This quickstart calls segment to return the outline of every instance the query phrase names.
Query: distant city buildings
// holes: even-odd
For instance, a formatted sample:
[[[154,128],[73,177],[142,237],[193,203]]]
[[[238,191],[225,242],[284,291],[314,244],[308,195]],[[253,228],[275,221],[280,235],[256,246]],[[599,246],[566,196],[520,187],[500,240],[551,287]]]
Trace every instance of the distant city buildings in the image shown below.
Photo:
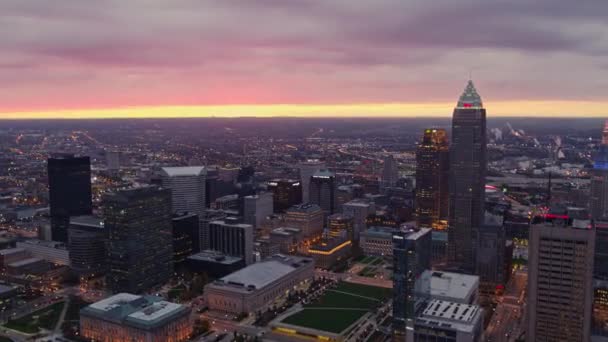
[[[190,317],[190,310],[187,306],[166,301],[159,297],[153,296],[140,296],[128,293],[120,293],[87,306],[80,311],[80,335],[84,338],[94,341],[110,342],[115,341],[172,341],[177,342],[189,340],[192,332],[192,321]]]
[[[397,163],[392,155],[390,155],[384,158],[382,174],[382,183],[383,187],[392,187],[396,185],[399,178],[398,166]]]
[[[109,271],[107,277],[107,283],[112,292],[117,293],[121,292],[140,293],[148,290],[155,286],[162,285],[168,281],[173,271],[173,252],[171,192],[167,189],[151,186],[121,190],[104,196],[104,221],[109,234],[108,243],[108,255]]]
[[[91,166],[89,157],[77,157],[67,154],[66,155],[56,156],[48,159],[48,171],[49,197],[51,221],[51,235],[53,240],[63,242],[68,242],[68,235],[69,221],[71,216],[89,215],[92,213]]]
[[[483,106],[482,101],[475,88],[472,81],[469,81],[453,112],[450,152],[450,176],[449,185],[450,191],[448,229],[448,254],[449,260],[454,266],[471,273],[475,271],[476,260],[476,249],[479,231],[484,219],[486,164],[486,112]]]
[[[443,230],[447,229],[447,225],[449,205],[449,146],[447,134],[444,129],[426,129],[421,142],[418,146],[416,152],[416,219],[419,227],[431,227],[436,230]]]

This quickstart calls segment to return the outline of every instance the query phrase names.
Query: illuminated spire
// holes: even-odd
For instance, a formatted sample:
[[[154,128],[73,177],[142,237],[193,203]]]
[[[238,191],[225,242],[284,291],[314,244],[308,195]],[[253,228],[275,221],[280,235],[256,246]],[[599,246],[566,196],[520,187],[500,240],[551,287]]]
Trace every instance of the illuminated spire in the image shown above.
[[[605,123],[602,136],[602,145],[608,145],[608,120],[606,120]]]
[[[472,81],[473,80],[469,80],[466,87],[464,91],[460,97],[456,108],[483,108],[482,100],[475,87]]]

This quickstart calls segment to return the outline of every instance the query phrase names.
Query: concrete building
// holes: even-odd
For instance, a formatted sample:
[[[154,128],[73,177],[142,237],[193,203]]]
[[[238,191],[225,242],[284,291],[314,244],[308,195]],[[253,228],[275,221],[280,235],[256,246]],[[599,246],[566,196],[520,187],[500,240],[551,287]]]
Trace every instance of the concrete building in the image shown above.
[[[477,304],[480,281],[479,276],[468,275],[459,273],[435,271],[431,270],[425,270],[419,277],[416,283],[415,291],[418,297],[457,303],[464,304]]]
[[[209,306],[210,310],[220,311],[234,314],[249,313],[263,310],[278,297],[293,289],[297,285],[311,280],[314,275],[314,264],[313,259],[290,256],[276,255],[266,260],[256,263],[211,283],[206,285],[204,292],[205,299]]]
[[[285,224],[286,226],[300,229],[304,239],[315,239],[320,238],[323,232],[324,224],[324,211],[317,204],[303,204],[294,206],[287,210],[285,217]]]
[[[174,212],[184,212],[195,213],[201,216],[205,208],[205,186],[206,170],[204,166],[189,166],[185,167],[165,167],[161,169],[162,179],[162,186],[171,190],[172,208]]]
[[[71,265],[70,261],[69,252],[65,244],[61,242],[53,241],[44,241],[35,239],[31,239],[17,242],[16,247],[24,249],[32,257],[42,259],[54,264],[69,266]]]
[[[387,227],[372,227],[362,232],[360,235],[359,245],[363,251],[363,254],[369,256],[393,257],[393,235],[398,229]]]
[[[260,227],[262,223],[265,219],[273,214],[273,194],[270,192],[264,192],[259,194],[244,197],[244,208],[243,217],[244,223],[252,225],[256,229]]]
[[[349,240],[354,241],[354,222],[353,217],[348,215],[342,214],[332,214],[327,219],[327,225],[328,235],[332,237],[342,237]]]
[[[7,264],[6,270],[9,275],[40,275],[50,270],[50,264],[43,259],[30,257],[22,260],[17,261]]]
[[[29,256],[28,252],[22,248],[8,248],[0,250],[0,265],[4,268],[9,264],[14,262],[28,258]]]
[[[191,272],[198,273],[206,272],[210,277],[217,278],[223,277],[231,273],[238,271],[246,266],[245,262],[243,258],[226,255],[220,252],[208,250],[189,256],[186,261],[188,268]]]
[[[374,203],[364,199],[356,199],[345,203],[342,207],[342,213],[353,218],[353,238],[356,242],[360,239],[360,233],[367,229],[366,220],[369,215],[374,214],[376,210]]]
[[[253,263],[253,240],[254,242],[253,226],[248,224],[238,223],[233,219],[227,218],[223,220],[213,221],[209,223],[209,249],[222,252],[227,255],[243,258],[247,265]]]
[[[595,243],[595,230],[589,227],[589,221],[578,222],[575,219],[572,226],[561,225],[556,222],[532,225],[530,229],[528,265],[528,314],[527,341],[589,341],[590,337],[593,294],[593,263]]]
[[[162,285],[168,281],[173,272],[172,224],[171,195],[169,190],[152,186],[120,190],[104,196],[104,220],[108,233],[108,258],[109,270],[107,276],[107,282],[110,289],[115,293],[127,291],[133,293],[139,293],[150,289],[155,286]]]
[[[192,332],[192,322],[190,316],[190,309],[186,306],[165,301],[155,296],[142,296],[126,293],[120,293],[87,306],[80,311],[80,332],[82,337],[95,341],[109,342],[116,341],[131,341],[154,342],[169,341],[176,342],[188,340]]]
[[[325,168],[325,163],[321,161],[317,160],[308,160],[299,164],[300,178],[302,185],[302,199],[301,203],[310,203],[310,198],[309,194],[310,190],[310,180],[313,175],[320,170]]]
[[[107,267],[107,254],[106,245],[108,237],[108,233],[106,228],[102,219],[94,216],[79,216],[70,218],[70,227],[68,233],[69,257],[72,270],[81,277],[87,277],[105,274]]]
[[[484,224],[480,227],[477,251],[478,259],[477,257],[476,274],[480,276],[481,284],[480,289],[485,300],[493,300],[497,287],[502,287],[506,286],[507,280],[507,274],[512,271],[505,268],[506,264],[506,236],[503,224],[503,217],[486,212]]]
[[[279,227],[271,231],[269,237],[269,241],[271,245],[278,246],[279,253],[286,254],[292,254],[296,253],[300,248],[302,241],[302,233],[300,229],[296,228],[283,227]]]
[[[432,299],[428,304],[422,313],[416,317],[414,325],[412,341],[433,341],[456,342],[471,342],[482,341],[483,335],[483,310],[479,306]]]

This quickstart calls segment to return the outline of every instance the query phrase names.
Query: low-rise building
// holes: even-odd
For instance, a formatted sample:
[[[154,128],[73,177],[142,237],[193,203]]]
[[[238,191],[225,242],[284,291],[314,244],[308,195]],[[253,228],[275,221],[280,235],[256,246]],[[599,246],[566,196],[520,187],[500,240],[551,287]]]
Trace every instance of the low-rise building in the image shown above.
[[[185,341],[190,337],[192,330],[192,322],[190,318],[190,309],[186,306],[165,301],[155,296],[142,296],[125,293],[120,293],[113,296],[87,306],[80,311],[80,332],[83,337],[91,340],[104,342],[117,341],[133,341],[154,342],[169,341],[174,342]]]
[[[390,227],[376,226],[378,227],[372,227],[360,233],[360,246],[362,249],[364,254],[370,256],[392,257],[393,253],[393,235],[398,229]]]
[[[46,241],[35,239],[28,240],[17,242],[16,247],[24,249],[33,257],[43,259],[54,264],[69,266],[71,265],[68,249],[64,243],[55,241]]]
[[[206,285],[204,292],[206,301],[210,309],[235,314],[248,313],[263,310],[279,296],[284,294],[303,282],[311,280],[314,275],[314,261],[310,258],[276,255],[263,261],[251,265],[211,283]]]
[[[344,238],[336,237],[327,237],[329,238],[324,238],[318,243],[311,246],[308,251],[315,261],[315,266],[319,268],[330,269],[341,264],[344,264],[351,254],[352,241]]]
[[[438,300],[447,301],[464,304],[477,304],[479,287],[479,277],[477,276],[458,273],[433,271],[431,270],[425,270],[417,280],[415,289],[419,297],[424,298],[430,298]]]
[[[3,269],[9,264],[17,261],[25,259],[29,257],[29,255],[25,249],[21,248],[9,248],[0,250],[0,263]]]
[[[285,254],[291,254],[296,252],[299,248],[299,244],[302,240],[302,234],[300,229],[296,228],[283,227],[279,227],[271,231],[269,238],[270,243],[274,245],[278,246],[279,252]]]
[[[230,256],[217,251],[206,250],[188,257],[186,261],[188,269],[192,272],[198,273],[205,272],[210,276],[216,278],[222,277],[234,272],[245,267],[245,262],[243,258]]]

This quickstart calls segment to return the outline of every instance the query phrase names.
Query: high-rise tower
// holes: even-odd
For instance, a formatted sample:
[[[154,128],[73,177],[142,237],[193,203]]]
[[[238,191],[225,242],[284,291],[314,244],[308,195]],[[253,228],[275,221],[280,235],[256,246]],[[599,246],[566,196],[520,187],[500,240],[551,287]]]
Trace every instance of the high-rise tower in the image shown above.
[[[452,122],[452,134],[450,150],[450,177],[449,186],[450,190],[449,201],[448,257],[451,264],[465,271],[473,272],[476,264],[476,250],[479,228],[483,224],[484,214],[486,163],[486,112],[483,106],[482,101],[472,81],[469,81],[454,110]]]
[[[418,146],[416,154],[416,214],[419,227],[431,227],[437,230],[443,230],[447,228],[447,224],[449,204],[449,145],[446,131],[443,129],[426,129],[421,142]]]

